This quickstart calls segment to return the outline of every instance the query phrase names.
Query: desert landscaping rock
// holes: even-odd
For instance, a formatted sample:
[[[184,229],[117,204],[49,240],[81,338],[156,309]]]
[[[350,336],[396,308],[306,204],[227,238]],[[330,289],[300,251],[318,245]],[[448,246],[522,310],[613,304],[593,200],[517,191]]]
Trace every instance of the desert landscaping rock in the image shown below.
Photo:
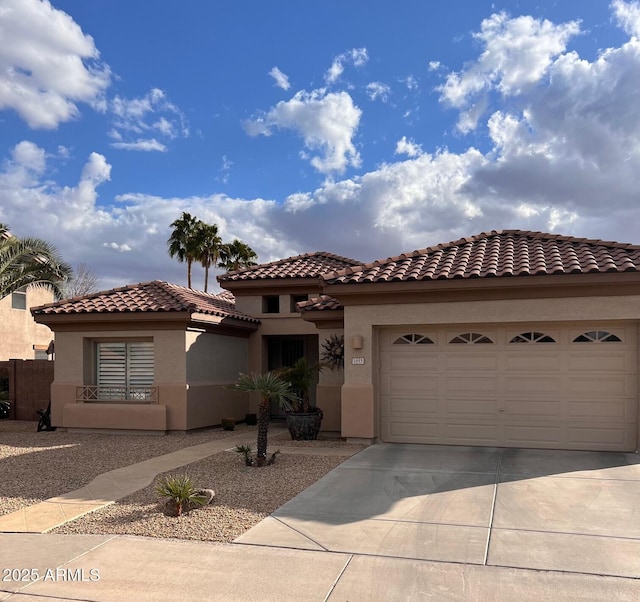
[[[341,447],[358,452],[363,446],[347,444],[339,439],[321,438],[317,441],[294,442],[286,434],[269,438],[269,454],[279,448],[296,447],[310,448],[307,454],[278,454],[277,462],[265,468],[247,467],[242,456],[234,451],[222,452],[157,477],[151,485],[117,502],[55,529],[54,533],[97,534],[123,534],[222,542],[232,541],[344,461],[347,456],[326,456],[313,454],[313,448]],[[247,431],[247,443],[255,443],[256,426],[238,425],[233,433],[214,428],[187,434],[173,434],[165,436],[76,434],[61,431],[36,433],[36,424],[30,422],[0,421],[0,516],[86,485],[98,474],[184,448]],[[188,510],[180,517],[166,515],[165,501],[159,499],[155,490],[159,478],[166,475],[188,474],[197,488],[210,492],[212,498],[207,506]]]
[[[163,506],[155,492],[155,483],[114,504],[93,512],[53,530],[52,533],[79,534],[120,534],[224,542],[232,541],[341,463],[347,458],[309,455],[299,456],[281,454],[275,464],[263,468],[246,467],[242,458],[236,452],[223,452],[166,474],[177,475],[186,473],[197,486],[201,483],[213,484],[216,493],[213,502],[206,506],[189,510],[179,517],[165,515]]]

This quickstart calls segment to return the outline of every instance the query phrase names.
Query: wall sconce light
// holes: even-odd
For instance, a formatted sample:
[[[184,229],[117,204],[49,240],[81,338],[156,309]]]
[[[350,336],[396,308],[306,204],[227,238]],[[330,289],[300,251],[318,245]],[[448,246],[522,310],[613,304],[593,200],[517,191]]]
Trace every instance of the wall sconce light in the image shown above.
[[[362,349],[363,347],[363,337],[359,335],[357,335],[352,337],[352,345],[353,349]]]

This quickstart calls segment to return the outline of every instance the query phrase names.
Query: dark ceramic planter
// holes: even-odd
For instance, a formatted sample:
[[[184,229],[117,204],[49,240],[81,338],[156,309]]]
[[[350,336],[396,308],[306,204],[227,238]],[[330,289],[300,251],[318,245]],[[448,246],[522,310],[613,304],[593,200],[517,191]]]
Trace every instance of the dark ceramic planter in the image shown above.
[[[255,413],[247,413],[245,417],[245,423],[248,425],[257,425],[257,414]]]
[[[322,418],[322,414],[321,410],[317,409],[313,412],[303,413],[291,413],[287,414],[286,424],[292,439],[293,440],[316,440],[320,429]]]

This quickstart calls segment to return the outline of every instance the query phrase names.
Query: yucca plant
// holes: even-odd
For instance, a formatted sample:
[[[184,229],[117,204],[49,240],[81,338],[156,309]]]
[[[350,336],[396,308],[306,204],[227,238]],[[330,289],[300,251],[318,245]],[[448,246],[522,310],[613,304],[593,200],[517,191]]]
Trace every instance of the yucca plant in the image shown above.
[[[266,462],[268,429],[270,412],[270,404],[274,402],[279,404],[286,410],[291,410],[293,405],[298,402],[298,398],[289,383],[272,372],[261,373],[240,374],[233,389],[240,392],[254,392],[259,394],[260,398],[258,409],[258,427],[256,461],[257,465],[262,467]]]
[[[207,499],[198,492],[200,491],[196,488],[188,475],[171,475],[162,477],[155,488],[158,495],[171,501],[175,506],[175,510],[176,516],[181,516],[185,505],[188,507],[192,505],[197,506],[202,506],[207,503]]]

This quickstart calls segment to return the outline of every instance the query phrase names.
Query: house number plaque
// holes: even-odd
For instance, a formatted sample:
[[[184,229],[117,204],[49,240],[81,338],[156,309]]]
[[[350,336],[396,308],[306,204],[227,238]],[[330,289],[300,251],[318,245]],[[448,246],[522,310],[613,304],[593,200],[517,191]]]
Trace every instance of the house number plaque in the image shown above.
[[[363,357],[353,357],[352,360],[352,365],[364,365],[365,363],[365,358]]]

